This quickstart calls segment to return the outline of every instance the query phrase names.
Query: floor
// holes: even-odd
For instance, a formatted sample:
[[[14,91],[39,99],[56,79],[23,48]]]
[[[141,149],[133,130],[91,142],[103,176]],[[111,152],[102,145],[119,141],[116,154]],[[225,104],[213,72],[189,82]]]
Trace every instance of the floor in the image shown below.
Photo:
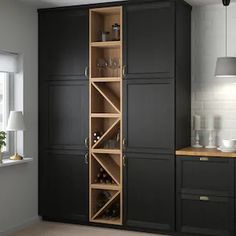
[[[92,227],[76,225],[58,223],[44,222],[40,222],[11,235],[9,236],[160,236],[162,235],[133,232],[121,230],[105,229],[96,227]]]

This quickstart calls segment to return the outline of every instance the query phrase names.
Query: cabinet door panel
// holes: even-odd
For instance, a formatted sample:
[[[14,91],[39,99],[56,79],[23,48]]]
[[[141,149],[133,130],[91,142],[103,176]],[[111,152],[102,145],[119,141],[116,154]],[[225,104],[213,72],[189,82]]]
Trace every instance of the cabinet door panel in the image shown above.
[[[131,153],[126,156],[125,185],[125,189],[126,193],[125,198],[125,207],[126,205],[125,213],[126,225],[132,227],[151,229],[166,230],[168,231],[174,229],[174,156],[165,155],[135,154]]]
[[[42,13],[39,18],[39,22],[40,28],[39,27],[40,53],[40,62],[41,74],[42,72],[47,76],[43,79],[59,79],[63,80],[68,79],[87,79],[85,75],[85,69],[88,65],[88,10],[84,10],[78,9],[80,10],[55,11]]]
[[[163,2],[132,5],[128,5],[125,12],[125,36],[124,40],[126,43],[125,52],[126,76],[127,78],[174,77],[174,67],[175,55],[174,51],[175,39],[175,22],[174,17],[175,15],[174,4],[168,1],[163,1]]]
[[[198,194],[202,194],[218,196],[227,197],[234,197],[234,160],[229,158],[208,158],[208,159],[200,157],[177,157],[177,191],[180,193]]]
[[[124,131],[124,136],[126,139],[126,151],[150,152],[156,153],[161,152],[172,152],[174,149],[174,86],[172,80],[134,80],[124,81]]]
[[[63,219],[72,220],[76,220],[80,222],[86,222],[88,213],[88,166],[85,162],[85,153],[69,154],[62,154],[63,152],[59,154],[57,153],[45,153],[44,156],[41,168],[41,202],[40,206],[41,214],[45,217],[55,217]]]
[[[178,225],[177,227],[179,232],[186,233],[193,233],[199,235],[225,236],[234,235],[234,198],[229,198],[209,196],[207,198],[209,200],[200,200],[206,198],[206,196],[192,195],[179,195],[177,204],[178,210]]]
[[[69,149],[77,149],[86,150],[87,148],[84,141],[88,135],[88,83],[85,81],[53,81],[44,83],[44,88],[42,84],[40,88],[44,89],[44,93],[41,97],[40,108],[40,149],[50,148]]]

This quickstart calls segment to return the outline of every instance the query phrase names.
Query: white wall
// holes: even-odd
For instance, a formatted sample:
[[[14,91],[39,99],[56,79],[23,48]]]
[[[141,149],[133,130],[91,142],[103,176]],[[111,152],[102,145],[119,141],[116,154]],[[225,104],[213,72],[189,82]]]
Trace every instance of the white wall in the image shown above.
[[[217,144],[221,143],[222,138],[236,138],[236,79],[215,78],[214,74],[216,59],[219,56],[225,56],[225,8],[220,4],[218,5],[212,5],[193,8],[192,17],[192,114],[200,114],[203,118],[202,125],[204,129],[205,123],[204,118],[213,115],[216,117],[217,139]],[[236,4],[232,3],[228,9],[228,54],[231,56],[236,56]],[[202,143],[206,143],[207,136],[206,132],[201,132],[205,139]]]
[[[38,181],[37,175],[38,129],[37,113],[38,111],[38,94],[37,96],[38,86],[37,77],[38,71],[37,67],[38,61],[38,54],[37,11],[31,7],[18,2],[17,0],[0,0],[0,50],[5,50],[20,53],[23,59],[24,70],[23,74],[23,81],[20,76],[15,88],[19,93],[23,95],[23,98],[18,100],[17,105],[17,109],[23,109],[27,128],[22,143],[25,156],[34,157],[34,162],[32,163],[19,166],[0,168],[0,235],[22,226],[37,219],[38,203]]]

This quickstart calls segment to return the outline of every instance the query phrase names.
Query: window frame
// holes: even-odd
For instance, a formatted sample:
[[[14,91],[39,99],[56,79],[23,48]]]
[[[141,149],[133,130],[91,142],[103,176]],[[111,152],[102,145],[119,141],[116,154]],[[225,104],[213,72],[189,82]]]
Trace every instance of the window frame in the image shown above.
[[[5,127],[6,127],[8,120],[9,115],[11,110],[14,110],[14,73],[6,72],[0,72],[1,73],[5,74],[5,78],[4,78],[6,81],[5,87],[6,95],[4,103],[4,108],[6,111],[5,116],[4,114],[3,120]],[[14,151],[14,132],[12,132],[6,131],[7,135],[7,141],[6,150],[2,152],[3,158],[4,159],[9,158],[9,157]]]

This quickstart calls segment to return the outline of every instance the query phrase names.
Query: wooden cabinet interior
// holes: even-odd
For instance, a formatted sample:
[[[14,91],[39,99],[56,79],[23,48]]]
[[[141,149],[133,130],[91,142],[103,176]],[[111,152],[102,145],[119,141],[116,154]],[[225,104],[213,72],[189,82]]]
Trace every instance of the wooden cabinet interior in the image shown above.
[[[122,40],[113,40],[112,35],[112,25],[117,24],[121,26],[122,24],[122,20],[121,7],[111,7],[106,8],[90,9],[90,72],[91,78],[100,78],[104,77],[113,78],[118,78],[121,76],[122,66]],[[109,32],[105,41],[102,41],[102,33],[106,33]],[[122,30],[120,30],[120,35],[122,35]]]
[[[89,179],[90,199],[89,203],[90,207],[90,222],[120,225],[122,224],[122,140],[122,95],[122,79],[121,75],[122,69],[122,40],[112,41],[111,35],[112,25],[116,24],[120,24],[120,30],[122,33],[122,7],[109,7],[105,8],[90,9],[90,67],[90,84],[90,144]],[[110,32],[106,41],[102,41],[101,36],[102,32]]]
[[[111,38],[111,31],[112,25],[116,23],[120,25],[121,25],[122,16],[121,11],[121,7],[117,6],[119,7],[111,7],[103,8],[91,9],[90,12],[90,23],[91,21],[90,29],[90,34],[91,42],[97,42],[101,41],[101,32],[108,32],[110,33],[108,37],[110,40]]]

